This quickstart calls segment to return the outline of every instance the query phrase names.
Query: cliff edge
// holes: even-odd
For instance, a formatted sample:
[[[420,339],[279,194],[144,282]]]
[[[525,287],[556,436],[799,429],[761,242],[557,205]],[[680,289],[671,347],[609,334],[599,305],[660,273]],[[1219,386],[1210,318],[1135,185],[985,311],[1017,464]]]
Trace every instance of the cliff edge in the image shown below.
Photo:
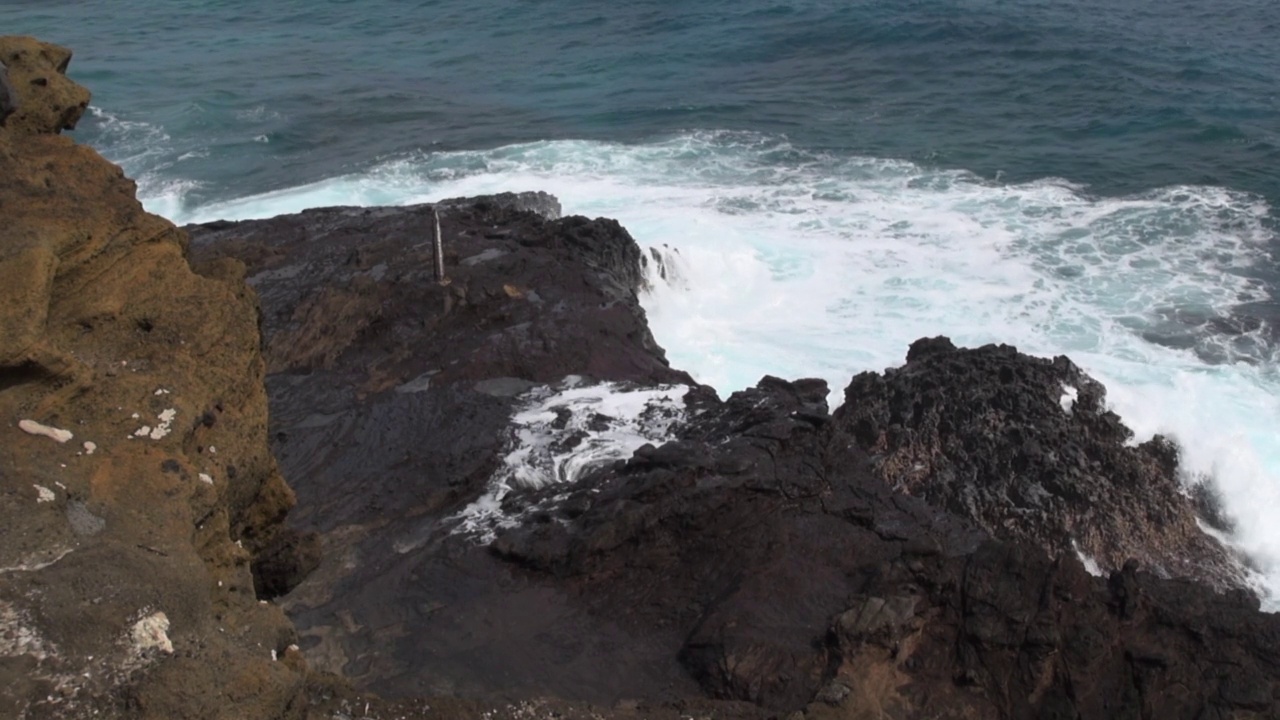
[[[18,718],[75,717],[207,718],[286,717],[299,711],[304,679],[291,625],[277,607],[257,602],[249,567],[256,551],[271,539],[293,499],[268,448],[264,361],[259,350],[258,307],[237,260],[224,260],[193,269],[186,258],[187,234],[147,211],[135,200],[135,184],[94,151],[58,134],[74,126],[89,102],[89,93],[65,77],[71,51],[25,37],[2,37],[0,55],[6,77],[0,113],[0,411],[0,716]]]

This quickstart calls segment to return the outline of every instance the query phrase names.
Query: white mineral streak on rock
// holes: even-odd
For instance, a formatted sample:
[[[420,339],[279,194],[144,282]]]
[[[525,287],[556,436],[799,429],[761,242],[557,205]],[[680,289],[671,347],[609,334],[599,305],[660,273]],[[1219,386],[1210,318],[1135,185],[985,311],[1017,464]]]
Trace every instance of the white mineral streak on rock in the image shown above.
[[[1073,549],[1087,572],[1093,576],[1098,577],[1104,576],[1105,574],[1097,562],[1091,557],[1085,554],[1073,539],[1072,544]]]
[[[143,618],[133,625],[131,632],[131,639],[134,652],[139,655],[148,650],[157,649],[165,653],[173,653],[174,649],[172,643],[167,635],[170,624],[164,612],[157,612]]]
[[[171,431],[172,422],[176,414],[176,409],[170,408],[162,412],[158,417],[161,423],[153,429],[150,435],[151,439],[158,440],[168,435]]]
[[[29,557],[25,558],[16,565],[7,567],[0,567],[0,575],[17,572],[31,572],[38,571],[53,565],[72,552],[74,548],[59,548],[38,552]]]
[[[155,426],[144,425],[134,432],[135,437],[148,437],[154,440],[159,440],[168,435],[171,431],[173,419],[176,417],[176,409],[170,408],[160,413],[158,416],[159,423]]]
[[[32,484],[38,494],[37,503],[53,502],[56,498],[55,494],[52,490],[37,484]]]
[[[60,443],[64,443],[73,438],[73,433],[67,430],[48,426],[30,419],[24,419],[19,422],[19,428],[28,434],[44,436],[54,440]]]
[[[209,474],[203,473],[198,474],[199,480],[207,484],[212,485],[214,481],[212,477]]]

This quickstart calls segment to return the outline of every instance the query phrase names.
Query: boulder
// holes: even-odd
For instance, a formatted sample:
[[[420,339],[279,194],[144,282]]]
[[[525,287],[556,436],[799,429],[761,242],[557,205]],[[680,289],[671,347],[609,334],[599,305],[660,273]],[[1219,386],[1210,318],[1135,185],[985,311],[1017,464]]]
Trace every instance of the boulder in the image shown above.
[[[921,339],[911,346],[904,367],[855,376],[845,391],[845,401],[833,420],[871,454],[876,475],[894,488],[971,519],[994,537],[1035,545],[1051,556],[1080,551],[1106,572],[1118,570],[1131,558],[1158,575],[1196,578],[1219,588],[1242,587],[1245,581],[1238,560],[1216,540],[1201,530],[1196,508],[1179,473],[1177,446],[1160,435],[1139,445],[1118,416],[1107,408],[1105,389],[1066,357],[1045,359],[1028,356],[1005,344],[958,350],[945,338]]]
[[[69,49],[21,36],[0,36],[0,102],[0,123],[14,135],[55,134],[63,130],[73,129],[87,108],[90,98],[88,90],[67,78],[65,74],[72,55]]]

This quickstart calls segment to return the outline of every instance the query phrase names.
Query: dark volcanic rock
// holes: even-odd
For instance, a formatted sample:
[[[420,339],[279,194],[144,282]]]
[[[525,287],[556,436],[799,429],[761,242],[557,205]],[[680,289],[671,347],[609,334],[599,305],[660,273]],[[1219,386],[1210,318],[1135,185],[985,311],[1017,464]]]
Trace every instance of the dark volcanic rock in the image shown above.
[[[768,379],[722,403],[698,390],[687,399],[700,412],[681,432],[676,455],[696,462],[652,462],[661,449],[645,451],[624,466],[599,471],[578,485],[553,521],[508,530],[492,546],[499,556],[575,590],[593,615],[625,619],[632,628],[678,629],[681,663],[714,697],[747,700],[784,712],[803,706],[805,718],[1137,718],[1272,717],[1278,712],[1280,619],[1259,613],[1257,599],[1244,590],[1221,594],[1191,582],[1160,579],[1132,561],[1106,579],[1090,576],[1072,551],[1050,558],[1038,543],[996,541],[957,516],[892,489],[843,423],[828,421],[814,402],[825,394],[817,380],[794,384]]]
[[[230,254],[243,260],[262,301],[274,448],[301,501],[290,519],[296,530],[321,532],[324,556],[317,573],[284,599],[303,635],[302,645],[316,666],[348,675],[369,687],[401,695],[431,692],[553,694],[611,702],[619,697],[654,696],[687,682],[676,665],[654,662],[655,639],[630,635],[608,619],[584,620],[563,590],[526,579],[467,538],[451,536],[452,516],[484,492],[510,440],[509,422],[520,393],[574,374],[601,381],[692,383],[686,374],[670,369],[650,333],[635,293],[640,286],[639,247],[615,221],[559,218],[559,202],[542,192],[440,202],[449,285],[434,282],[430,207],[322,209],[260,222],[218,223],[192,228],[193,257],[205,263]],[[288,588],[306,557],[287,553],[276,562],[255,564],[262,588]]]
[[[913,343],[905,367],[855,376],[845,392],[845,404],[835,413],[835,421],[873,456],[876,474],[893,487],[970,518],[995,537],[1031,543],[1053,556],[1079,549],[1108,571],[1120,569],[1130,557],[1162,575],[1198,578],[1219,586],[1239,586],[1243,578],[1236,562],[1220,544],[1199,529],[1194,504],[1188,499],[1177,473],[1177,448],[1162,437],[1131,447],[1133,434],[1105,404],[1105,389],[1064,356],[1049,360],[1026,356],[1007,345],[958,350],[944,337]]]
[[[502,534],[493,546],[500,555],[524,566],[564,579],[600,614],[626,617],[635,627],[678,628],[680,662],[714,696],[757,702],[776,709],[796,708],[811,700],[827,680],[831,658],[824,644],[831,617],[845,607],[849,597],[895,562],[972,552],[986,537],[981,531],[914,498],[895,494],[871,476],[866,457],[841,434],[829,433],[825,404],[826,384],[816,379],[791,383],[768,377],[755,388],[736,393],[723,403],[702,391],[687,399],[698,413],[680,433],[679,447],[700,449],[696,462],[653,462],[659,451],[640,453],[622,468],[598,473],[572,489],[575,518],[523,527]]]
[[[248,262],[249,281],[262,298],[275,447],[289,475],[299,477],[298,491],[311,500],[298,508],[293,520],[303,527],[327,531],[346,523],[421,504],[436,510],[474,497],[491,475],[516,393],[538,384],[557,382],[571,374],[648,383],[691,382],[686,374],[670,369],[650,332],[636,297],[638,247],[616,222],[568,218],[552,222],[521,207],[559,208],[553,197],[534,193],[478,198],[471,205],[451,200],[441,206],[449,285],[434,282],[430,239],[431,207],[322,209],[263,221],[192,227],[193,256],[200,262],[232,254]]]
[[[686,374],[671,370],[649,331],[635,294],[642,281],[638,267],[639,248],[615,221],[567,218],[553,222],[519,208],[539,203],[512,195],[480,198],[470,207],[453,200],[441,207],[449,285],[433,282],[429,205],[404,208],[329,208],[264,221],[191,227],[196,259],[232,255],[248,262],[251,283],[261,294],[271,373],[362,373],[356,393],[368,396],[417,380],[446,385],[456,381],[516,377],[539,383],[556,381],[573,372],[607,380],[667,381],[688,379]]]
[[[6,119],[19,107],[19,97],[9,80],[6,66],[0,60],[0,126],[4,126]]]
[[[449,286],[432,280],[427,208],[321,210],[268,221],[193,228],[196,258],[243,257],[263,298],[275,449],[299,493],[296,530],[320,532],[324,554],[317,571],[285,596],[309,661],[388,695],[547,696],[611,703],[629,698],[680,709],[707,695],[723,703],[706,714],[749,717],[738,701],[807,718],[1268,717],[1277,713],[1280,625],[1246,591],[1219,595],[1192,582],[1165,580],[1120,557],[1170,558],[1187,505],[1174,503],[1176,458],[1158,444],[1127,449],[1128,431],[1102,407],[1103,389],[1065,360],[1041,361],[1002,347],[958,352],[943,338],[914,344],[905,369],[855,378],[847,405],[829,415],[825,382],[768,379],[725,400],[667,367],[646,328],[634,294],[642,281],[637,248],[615,223],[574,218],[552,221],[521,209],[512,198],[442,203]],[[594,468],[574,484],[512,490],[502,507],[536,508],[520,526],[501,528],[488,548],[451,532],[457,511],[483,493],[510,447],[512,414],[570,373],[650,387],[670,382],[691,384],[672,440],[641,446],[630,459]],[[287,589],[308,557],[282,539],[260,557],[258,579]],[[548,414],[558,453],[585,439],[569,431],[570,409],[556,406]],[[1049,506],[1023,518],[1024,476],[1049,485]],[[1072,550],[1072,539],[1101,560],[1123,566],[1106,579],[1088,575]],[[934,474],[892,475],[889,468],[918,472],[913,452],[927,458]],[[1060,405],[1063,383],[1078,391],[1070,414]],[[1120,522],[1106,523],[1101,503],[1116,503]],[[1160,534],[1145,555],[1138,529]],[[1088,460],[1059,473],[1061,455]]]
[[[506,192],[493,195],[446,199],[436,203],[436,207],[446,212],[448,208],[460,207],[486,210],[492,208],[501,208],[505,210],[529,212],[538,215],[547,220],[559,220],[562,216],[562,208],[558,198],[545,192]],[[484,234],[500,238],[510,236],[514,229],[506,227],[491,228]]]

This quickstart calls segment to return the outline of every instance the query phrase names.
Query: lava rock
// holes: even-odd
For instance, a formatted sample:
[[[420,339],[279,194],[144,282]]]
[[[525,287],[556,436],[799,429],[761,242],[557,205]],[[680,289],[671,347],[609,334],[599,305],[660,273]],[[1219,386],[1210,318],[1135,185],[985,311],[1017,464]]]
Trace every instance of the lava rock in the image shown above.
[[[693,685],[673,660],[663,666],[646,647],[657,644],[625,633],[607,619],[586,621],[563,592],[513,576],[511,565],[467,536],[452,534],[458,513],[485,493],[512,441],[510,423],[526,392],[579,375],[584,383],[694,384],[687,374],[671,369],[649,330],[637,294],[643,283],[635,241],[616,221],[560,218],[558,200],[544,193],[519,193],[398,208],[327,208],[266,220],[190,227],[192,259],[199,265],[235,260],[244,262],[249,283],[261,297],[274,448],[300,499],[288,522],[299,532],[320,534],[325,552],[316,571],[280,599],[298,625],[311,663],[380,692],[403,695],[440,681],[493,692],[551,693],[610,704],[620,696],[653,697],[671,685]],[[431,238],[434,211],[440,217],[448,284],[436,283]],[[285,558],[280,576],[273,565],[257,564],[261,581],[281,577],[268,594],[294,583],[293,558]],[[515,493],[503,502],[532,507],[538,501]],[[698,464],[698,452],[663,462]],[[507,618],[497,625],[477,626],[480,616]],[[629,672],[600,673],[603,664]],[[425,617],[418,607],[438,608]]]
[[[1064,356],[1050,360],[1026,356],[1007,344],[960,350],[944,337],[913,342],[904,366],[881,374],[863,373],[852,380],[834,420],[873,457],[876,474],[890,486],[972,519],[995,537],[1034,544],[1051,556],[1080,551],[1106,571],[1119,569],[1131,557],[1166,577],[1191,577],[1221,588],[1243,586],[1244,579],[1238,562],[1227,549],[1199,528],[1195,503],[1188,498],[1178,472],[1178,450],[1170,441],[1159,436],[1134,447],[1133,434],[1105,404],[1105,389]]]

